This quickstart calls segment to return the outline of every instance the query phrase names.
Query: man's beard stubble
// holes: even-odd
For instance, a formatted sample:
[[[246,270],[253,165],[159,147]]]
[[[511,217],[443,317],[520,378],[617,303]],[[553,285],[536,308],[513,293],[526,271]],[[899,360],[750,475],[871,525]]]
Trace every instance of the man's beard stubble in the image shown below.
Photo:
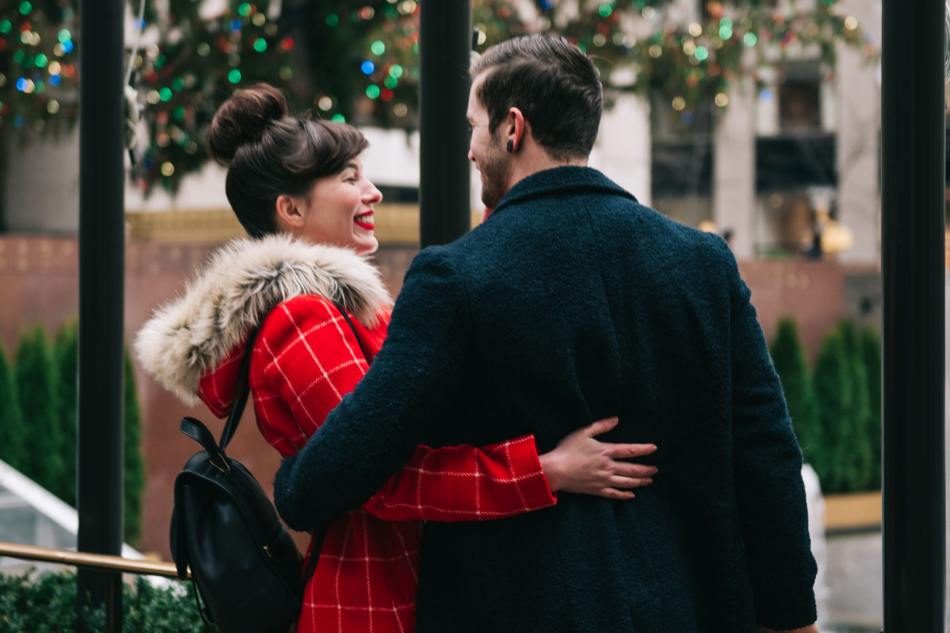
[[[487,208],[492,209],[496,207],[507,192],[511,166],[510,156],[502,149],[500,140],[491,144],[490,152],[479,165],[483,187],[481,197],[483,203]]]

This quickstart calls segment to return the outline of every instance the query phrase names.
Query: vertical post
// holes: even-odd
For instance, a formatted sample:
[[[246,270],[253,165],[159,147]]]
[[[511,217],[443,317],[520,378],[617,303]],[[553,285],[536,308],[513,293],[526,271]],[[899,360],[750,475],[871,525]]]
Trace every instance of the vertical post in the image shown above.
[[[420,137],[420,237],[422,246],[452,242],[471,228],[470,167],[467,157],[469,138],[465,116],[470,85],[468,73],[472,38],[471,13],[471,0],[435,0],[420,3]]]
[[[79,552],[121,555],[123,524],[123,403],[124,161],[125,113],[123,92],[124,40],[124,0],[82,0],[81,5],[80,165],[79,298],[78,472]],[[117,573],[79,571],[79,604],[106,605],[106,631],[121,631],[121,576]]]
[[[884,630],[888,633],[944,633],[946,625],[946,584],[944,426],[944,267],[945,183],[944,0],[883,0],[882,167],[882,251],[884,286],[883,475]]]

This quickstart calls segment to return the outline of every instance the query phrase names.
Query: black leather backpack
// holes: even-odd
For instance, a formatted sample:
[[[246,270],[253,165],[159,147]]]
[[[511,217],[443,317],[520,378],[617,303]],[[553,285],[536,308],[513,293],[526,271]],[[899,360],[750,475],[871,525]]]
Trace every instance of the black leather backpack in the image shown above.
[[[205,604],[197,603],[203,618],[216,626],[221,633],[286,633],[297,621],[301,613],[304,587],[314,571],[326,529],[318,531],[308,569],[301,574],[301,557],[290,535],[280,522],[275,508],[257,481],[243,465],[225,454],[225,449],[237,428],[249,394],[248,373],[256,330],[249,337],[240,372],[237,398],[218,444],[203,423],[191,417],[182,418],[180,430],[201,444],[204,450],[191,457],[175,480],[174,509],[171,525],[171,549],[179,577],[184,579],[189,566],[197,599],[199,593]]]

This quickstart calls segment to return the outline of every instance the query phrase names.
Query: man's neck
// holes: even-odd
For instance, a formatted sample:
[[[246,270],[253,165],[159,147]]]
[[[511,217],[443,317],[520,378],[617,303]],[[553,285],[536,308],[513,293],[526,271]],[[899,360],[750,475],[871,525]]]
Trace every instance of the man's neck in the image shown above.
[[[564,160],[556,160],[536,145],[529,147],[524,148],[525,152],[514,164],[510,176],[508,190],[522,180],[539,172],[559,167],[568,166],[588,167],[588,157],[574,157]]]

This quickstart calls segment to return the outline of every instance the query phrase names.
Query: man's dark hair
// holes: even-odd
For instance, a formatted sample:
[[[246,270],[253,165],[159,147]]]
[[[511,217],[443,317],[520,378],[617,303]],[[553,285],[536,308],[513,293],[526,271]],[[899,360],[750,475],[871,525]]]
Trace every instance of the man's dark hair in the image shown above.
[[[535,35],[515,38],[494,46],[472,64],[471,77],[487,73],[477,92],[477,97],[489,114],[492,134],[506,117],[511,107],[519,107],[530,127],[534,138],[556,160],[589,156],[597,136],[603,105],[603,95],[599,72],[584,52],[561,37]]]

